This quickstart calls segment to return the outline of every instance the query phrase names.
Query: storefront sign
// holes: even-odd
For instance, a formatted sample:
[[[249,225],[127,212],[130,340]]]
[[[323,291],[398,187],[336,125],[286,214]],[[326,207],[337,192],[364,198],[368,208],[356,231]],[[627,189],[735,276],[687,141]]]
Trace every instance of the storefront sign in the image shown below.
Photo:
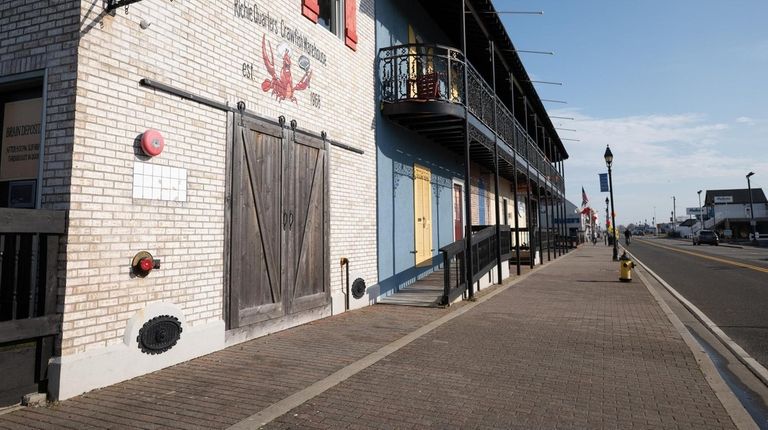
[[[714,196],[714,203],[719,204],[733,203],[733,196]]]
[[[312,63],[316,61],[325,67],[328,56],[305,34],[297,28],[289,26],[284,19],[273,15],[271,10],[256,3],[252,4],[244,0],[234,0],[234,16],[264,28],[258,52],[261,58],[255,61],[243,61],[242,66],[242,76],[259,84],[263,92],[268,93],[279,102],[287,101],[299,104],[297,97],[303,91],[307,91],[311,105],[316,108],[321,108],[321,97],[316,91],[309,91],[313,76]],[[271,41],[274,35],[279,36],[279,40]]]
[[[297,48],[305,52],[323,65],[326,65],[327,55],[320,49],[315,44],[311,39],[297,28],[292,27],[286,23],[285,19],[274,16],[269,9],[262,7],[255,3],[251,5],[248,1],[242,0],[234,0],[234,13],[235,17],[252,22],[262,27],[269,32],[279,36],[292,44]],[[301,11],[297,8],[297,14]]]
[[[41,127],[42,98],[33,99],[11,102],[5,104],[4,112],[0,161],[0,180],[10,180],[33,179],[37,177]]]

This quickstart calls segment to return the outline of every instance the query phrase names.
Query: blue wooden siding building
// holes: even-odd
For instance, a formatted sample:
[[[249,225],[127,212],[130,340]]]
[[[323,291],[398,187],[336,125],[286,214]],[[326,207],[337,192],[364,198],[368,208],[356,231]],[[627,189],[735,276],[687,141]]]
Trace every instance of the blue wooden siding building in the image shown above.
[[[376,4],[377,84],[377,203],[379,288],[382,297],[398,291],[426,274],[442,269],[447,262],[453,274],[445,273],[446,301],[473,294],[474,285],[484,276],[498,282],[516,267],[556,257],[566,252],[566,226],[552,222],[565,215],[563,161],[569,157],[490,0],[377,0]]]

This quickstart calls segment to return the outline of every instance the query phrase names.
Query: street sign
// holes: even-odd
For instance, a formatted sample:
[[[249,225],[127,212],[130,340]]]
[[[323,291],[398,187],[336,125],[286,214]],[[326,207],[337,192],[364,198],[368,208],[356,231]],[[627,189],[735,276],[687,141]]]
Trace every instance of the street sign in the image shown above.
[[[600,186],[600,191],[603,192],[609,192],[609,188],[608,175],[607,173],[601,173],[599,174]]]
[[[722,204],[729,203],[733,203],[733,196],[714,196],[714,203],[718,204],[718,203]]]
[[[702,208],[692,207],[694,208],[686,208],[686,214],[689,215],[699,215],[703,214],[703,212]]]

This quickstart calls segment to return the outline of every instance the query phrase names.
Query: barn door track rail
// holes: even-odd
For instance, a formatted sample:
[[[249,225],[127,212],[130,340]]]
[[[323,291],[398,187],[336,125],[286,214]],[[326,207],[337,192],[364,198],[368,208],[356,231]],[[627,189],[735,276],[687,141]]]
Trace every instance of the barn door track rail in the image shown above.
[[[141,86],[157,90],[216,109],[226,112],[231,112],[243,115],[247,117],[254,118],[264,121],[276,126],[281,126],[278,122],[266,119],[246,110],[245,108],[241,109],[231,106],[226,103],[219,102],[206,97],[194,94],[182,89],[158,82],[148,78],[144,78],[139,81]],[[336,141],[325,138],[325,140],[331,145],[360,155],[364,154],[364,150]],[[311,137],[322,139],[325,137],[321,134],[317,134],[302,130],[296,130],[296,132],[304,134]],[[240,101],[237,105],[244,106],[244,102]]]

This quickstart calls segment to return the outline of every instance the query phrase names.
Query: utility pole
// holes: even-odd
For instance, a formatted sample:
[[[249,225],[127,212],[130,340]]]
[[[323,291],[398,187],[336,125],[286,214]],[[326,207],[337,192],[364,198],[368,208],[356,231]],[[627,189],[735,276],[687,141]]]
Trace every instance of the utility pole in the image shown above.
[[[673,219],[673,230],[676,231],[677,231],[676,220],[676,197],[674,196],[672,196],[673,202],[673,209],[672,213]]]

